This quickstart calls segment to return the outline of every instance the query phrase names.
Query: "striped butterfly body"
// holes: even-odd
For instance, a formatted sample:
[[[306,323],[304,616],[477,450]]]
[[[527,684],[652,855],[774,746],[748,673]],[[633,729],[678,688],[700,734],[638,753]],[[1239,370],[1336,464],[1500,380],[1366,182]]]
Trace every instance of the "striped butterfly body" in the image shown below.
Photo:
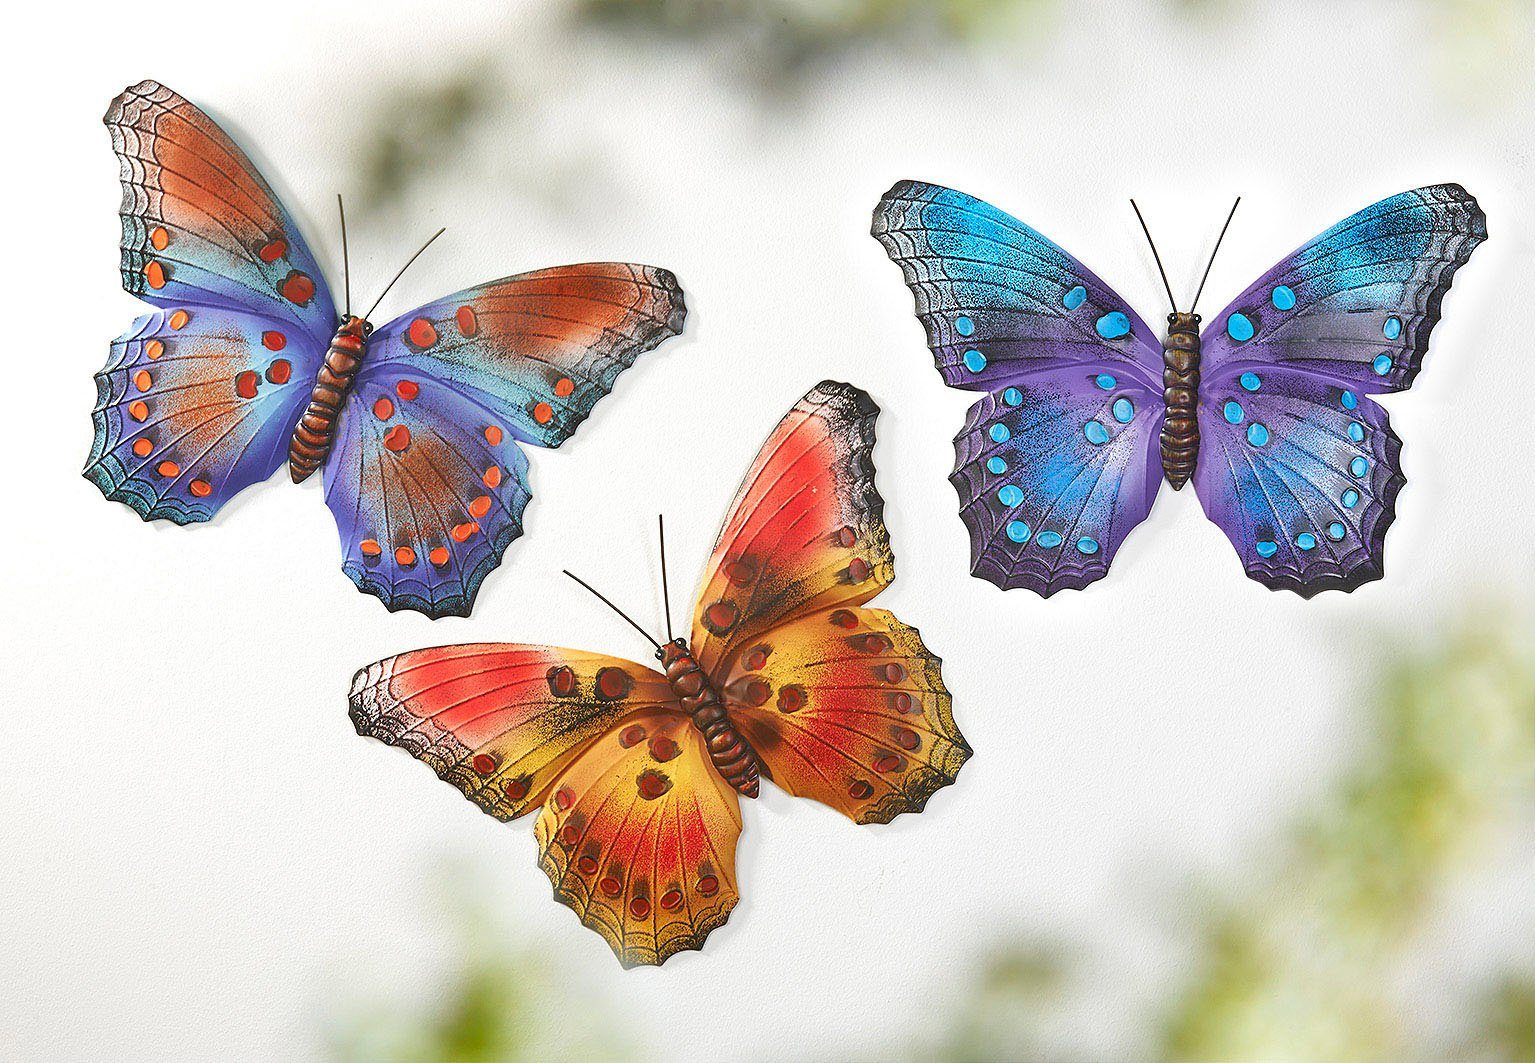
[[[874,210],[872,232],[903,272],[937,365],[948,385],[982,392],[956,441],[955,485],[971,540],[972,573],[1003,588],[1025,587],[1045,596],[1102,579],[1126,536],[1148,515],[1164,478],[1176,489],[1191,481],[1207,516],[1226,534],[1253,580],[1308,597],[1328,589],[1350,590],[1384,575],[1384,541],[1401,487],[1400,442],[1372,394],[1407,389],[1417,376],[1454,276],[1486,237],[1485,218],[1475,200],[1458,184],[1433,185],[1394,195],[1355,213],[1287,256],[1201,329],[1198,314],[1174,311],[1162,342],[1120,296],[1077,260],[1030,227],[981,200],[941,186],[907,181],[893,187]]]
[[[881,823],[924,808],[933,793],[952,782],[971,752],[953,718],[939,663],[913,627],[866,603],[892,582],[894,563],[871,459],[877,408],[866,392],[827,380],[808,393],[779,424],[743,480],[706,568],[688,637],[654,643],[661,671],[618,658],[555,647],[506,644],[447,646],[404,653],[365,667],[353,677],[349,713],[359,733],[405,749],[499,820],[536,812],[540,863],[559,899],[608,942],[624,966],[661,963],[679,951],[696,948],[727,919],[739,896],[734,854],[742,824],[739,797],[757,797],[763,777],[791,794],[822,802],[859,823]]]

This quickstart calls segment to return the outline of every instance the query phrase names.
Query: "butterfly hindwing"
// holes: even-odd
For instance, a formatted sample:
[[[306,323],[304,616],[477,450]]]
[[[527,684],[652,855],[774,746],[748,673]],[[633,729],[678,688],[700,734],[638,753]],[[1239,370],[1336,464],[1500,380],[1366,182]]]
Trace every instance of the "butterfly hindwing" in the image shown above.
[[[1384,575],[1383,539],[1395,515],[1395,497],[1405,482],[1399,460],[1400,442],[1390,428],[1386,412],[1368,395],[1407,389],[1417,376],[1454,275],[1486,236],[1485,218],[1475,200],[1458,185],[1437,185],[1394,195],[1356,213],[1284,259],[1214,319],[1202,338],[1204,364],[1199,417],[1202,443],[1194,484],[1207,514],[1226,533],[1253,579],[1309,597],[1326,589],[1349,590]]]
[[[820,801],[861,823],[887,822],[900,813],[921,811],[932,794],[953,781],[971,752],[952,717],[950,696],[942,681],[939,659],[925,647],[918,632],[884,610],[853,607],[811,615],[772,631],[735,658],[721,685],[732,716],[763,761],[773,782],[790,794]]]
[[[433,617],[468,614],[482,582],[523,529],[522,512],[530,496],[526,459],[518,442],[554,447],[570,436],[638,355],[681,331],[685,310],[681,291],[669,271],[626,263],[594,263],[537,271],[470,289],[402,316],[372,333],[366,358],[344,407],[336,444],[325,468],[326,496],[341,537],[344,569],[360,589],[380,597],[389,609],[411,608]]]
[[[545,801],[536,825],[541,867],[553,883],[555,896],[607,941],[625,967],[660,964],[679,951],[700,948],[708,934],[725,922],[739,897],[734,862],[741,821],[738,796],[713,767],[703,736],[679,708],[655,709],[631,714],[588,747],[563,774]]]
[[[84,474],[110,499],[125,503],[145,519],[168,519],[179,524],[206,520],[239,491],[270,476],[286,458],[289,434],[304,406],[321,355],[310,345],[289,341],[285,325],[260,317],[208,305],[158,310],[139,318],[111,347],[108,363],[96,376],[98,400],[93,413],[94,441]]]
[[[1163,477],[1157,441],[1164,414],[1162,398],[1135,376],[1068,368],[1032,374],[1015,385],[983,397],[968,410],[965,427],[956,440],[956,467],[950,478],[960,496],[961,515],[972,533],[972,572],[1004,589],[1023,586],[1047,598],[1060,589],[1082,588],[1105,575],[1122,541],[1149,513]]]
[[[628,714],[676,702],[663,676],[634,662],[592,653],[541,646],[490,643],[446,646],[402,653],[358,670],[352,681],[348,709],[358,733],[402,748],[425,763],[488,814],[506,821],[540,806],[562,772],[583,750]]]
[[[903,181],[889,191],[874,212],[873,233],[903,270],[940,372],[951,386],[989,392],[970,409],[964,429],[956,439],[955,485],[970,534],[972,573],[1005,589],[1023,586],[1047,596],[1062,588],[1080,588],[1104,575],[1123,537],[1148,514],[1160,479],[1151,454],[1162,419],[1161,346],[1150,329],[1117,294],[1074,258],[1025,224],[984,202],[955,190]]]
[[[122,207],[121,272],[125,289],[160,308],[212,306],[263,316],[288,333],[298,332],[322,353],[336,325],[335,306],[321,271],[288,213],[243,151],[201,110],[158,82],[144,81],[123,91],[111,104],[105,118],[120,165],[123,194]]]

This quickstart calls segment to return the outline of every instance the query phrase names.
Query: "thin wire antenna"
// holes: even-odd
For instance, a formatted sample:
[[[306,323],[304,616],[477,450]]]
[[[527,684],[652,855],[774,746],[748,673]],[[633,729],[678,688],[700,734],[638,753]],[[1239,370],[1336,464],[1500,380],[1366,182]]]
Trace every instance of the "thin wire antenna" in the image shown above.
[[[1221,230],[1190,309],[1191,314],[1194,310],[1210,272],[1217,253],[1236,210],[1242,198],[1238,195]]]
[[[441,228],[426,241],[422,246],[405,264],[389,283],[385,287],[383,291],[364,317],[369,318],[387,293],[416,259],[439,237],[445,232],[445,228]]]
[[[673,640],[673,633],[670,614],[669,589],[667,573],[664,527],[664,515],[658,513],[658,524],[664,613],[667,638],[669,642]]]
[[[346,224],[342,196],[338,192],[337,197],[343,249],[343,261],[345,304],[345,316],[350,318],[350,294],[349,257]]]
[[[583,587],[605,604],[627,622],[660,652],[663,647],[655,639],[627,614],[620,609],[609,599],[579,577],[567,570],[562,570],[565,574]]]
[[[1130,202],[1150,246],[1158,270],[1169,298],[1169,303],[1174,314],[1178,313],[1176,303],[1164,268],[1158,252],[1145,221],[1133,197]]]

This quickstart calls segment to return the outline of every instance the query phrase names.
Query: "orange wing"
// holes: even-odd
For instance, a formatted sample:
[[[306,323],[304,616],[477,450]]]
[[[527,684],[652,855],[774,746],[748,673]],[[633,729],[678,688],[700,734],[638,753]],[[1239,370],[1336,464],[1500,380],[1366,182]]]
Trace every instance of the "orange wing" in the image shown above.
[[[814,615],[775,630],[737,656],[721,685],[730,713],[778,786],[790,793],[822,802],[860,823],[885,822],[904,812],[921,812],[931,794],[953,781],[971,751],[953,720],[950,696],[941,679],[940,660],[925,647],[917,631],[884,610],[843,607]]]
[[[737,795],[712,767],[703,738],[679,710],[653,709],[632,714],[583,752],[560,777],[536,824],[541,866],[553,884],[555,896],[609,943],[623,966],[658,965],[679,951],[698,949],[710,932],[725,922],[738,899],[733,856],[742,824]]]
[[[639,664],[591,653],[540,646],[487,643],[439,647],[403,653],[368,666],[354,675],[349,699],[350,715],[358,733],[402,748],[429,766],[489,814],[504,821],[517,817],[540,804],[563,769],[585,748],[631,711],[677,703],[663,676]]]
[[[692,647],[704,672],[717,677],[730,667],[731,657],[766,631],[794,619],[842,605],[857,605],[869,600],[893,580],[893,557],[882,517],[883,501],[874,486],[871,455],[878,407],[864,391],[844,383],[824,381],[811,390],[777,426],[744,479],[708,563],[692,630]]]

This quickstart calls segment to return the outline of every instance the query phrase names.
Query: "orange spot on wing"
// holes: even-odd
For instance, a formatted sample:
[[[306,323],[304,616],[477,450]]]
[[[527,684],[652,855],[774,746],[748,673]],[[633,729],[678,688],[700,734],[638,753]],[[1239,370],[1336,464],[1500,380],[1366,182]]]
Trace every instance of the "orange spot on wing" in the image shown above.
[[[490,510],[492,501],[488,495],[481,495],[472,500],[468,507],[469,513],[476,518],[482,518],[486,516]]]
[[[487,442],[493,446],[499,445],[503,439],[503,432],[499,427],[492,425],[484,428],[484,436]]]
[[[471,338],[478,334],[479,328],[476,313],[470,305],[464,305],[457,309],[455,316],[457,325],[462,335],[467,338]]]
[[[297,305],[302,306],[307,305],[314,295],[316,290],[313,280],[301,271],[294,270],[290,272],[281,283],[279,290],[282,296]]]
[[[158,290],[164,287],[167,281],[167,273],[164,267],[159,261],[151,260],[144,268],[144,272],[147,282],[151,288]]]
[[[409,429],[403,425],[395,425],[385,432],[383,439],[384,446],[391,451],[397,453],[402,452],[409,447],[411,440]]]
[[[360,542],[359,547],[360,552],[365,556],[371,558],[375,558],[381,555],[382,549],[380,545],[376,540],[370,539],[366,539]]]
[[[410,380],[401,380],[396,385],[396,392],[401,399],[407,401],[413,401],[418,397],[420,389],[418,383]]]
[[[163,250],[168,246],[169,240],[169,232],[163,227],[155,227],[150,234],[150,243],[157,250]]]
[[[207,481],[200,479],[193,479],[189,485],[189,490],[192,495],[199,498],[203,498],[209,496],[212,491],[211,485]]]
[[[281,385],[287,383],[291,376],[291,363],[285,359],[276,359],[268,368],[265,373],[266,380],[274,384]]]
[[[387,397],[380,397],[375,402],[372,407],[374,415],[381,420],[387,420],[394,414],[394,406],[392,401]]]
[[[186,326],[190,320],[190,315],[185,309],[177,309],[170,316],[168,320],[169,327],[173,330],[178,331]]]
[[[494,489],[499,486],[502,481],[502,473],[500,467],[496,466],[491,466],[486,469],[482,477],[482,479],[486,486]]]
[[[534,420],[540,424],[547,424],[552,420],[553,414],[553,409],[549,404],[541,402],[533,406],[532,415]]]
[[[174,461],[167,460],[159,463],[156,470],[159,475],[163,477],[170,478],[180,475],[180,466]]]
[[[450,554],[446,547],[437,547],[430,551],[428,558],[431,563],[435,566],[440,567],[447,565],[450,559]]]
[[[142,401],[135,401],[129,405],[128,412],[133,419],[141,422],[147,419],[148,413],[148,409],[147,404]]]
[[[288,248],[287,241],[277,237],[261,247],[258,252],[258,257],[264,262],[269,264],[274,263],[286,255]]]
[[[146,369],[140,369],[134,374],[133,381],[136,388],[141,392],[147,392],[153,384],[153,376]]]
[[[411,322],[407,329],[405,338],[409,344],[418,350],[424,350],[436,344],[438,340],[438,335],[431,321],[423,317],[418,317]]]
[[[460,543],[464,542],[480,530],[478,523],[472,521],[456,525],[451,531],[451,536],[455,541]]]
[[[132,443],[132,452],[139,457],[147,457],[153,449],[153,445],[150,439],[146,437],[141,437]]]
[[[262,344],[269,350],[275,352],[283,350],[287,343],[285,335],[281,331],[270,330],[262,332]]]
[[[394,555],[396,563],[402,567],[408,567],[414,565],[416,558],[416,553],[411,547],[403,546],[396,549]]]
[[[559,397],[568,397],[574,392],[574,382],[570,378],[566,377],[558,380],[554,386],[554,394]]]
[[[146,344],[144,349],[146,356],[149,360],[156,360],[162,356],[165,350],[165,345],[160,339],[151,339]]]

